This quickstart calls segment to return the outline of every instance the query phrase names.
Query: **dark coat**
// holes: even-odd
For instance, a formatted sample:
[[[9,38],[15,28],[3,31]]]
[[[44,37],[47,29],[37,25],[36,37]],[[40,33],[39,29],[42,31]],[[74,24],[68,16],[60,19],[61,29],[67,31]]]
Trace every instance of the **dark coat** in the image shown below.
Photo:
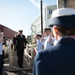
[[[26,47],[27,41],[24,35],[22,35],[22,37],[19,35],[13,38],[13,42],[15,46],[14,45],[15,49],[22,48],[20,47],[25,48]]]
[[[47,50],[41,52],[37,54],[34,62],[34,66],[33,75],[75,75],[75,39],[71,38],[63,38],[60,40],[59,41],[56,46],[53,47]]]

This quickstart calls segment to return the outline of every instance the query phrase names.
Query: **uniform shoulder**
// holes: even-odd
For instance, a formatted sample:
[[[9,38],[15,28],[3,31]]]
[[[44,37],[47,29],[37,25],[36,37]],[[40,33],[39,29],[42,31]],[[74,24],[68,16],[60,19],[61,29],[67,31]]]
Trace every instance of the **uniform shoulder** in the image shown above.
[[[51,57],[55,55],[57,53],[59,53],[59,46],[54,46],[48,49],[44,49],[46,50],[41,51],[38,53],[38,57],[42,59],[46,59],[47,57]]]
[[[21,36],[19,35],[15,36],[17,37]]]
[[[24,36],[25,38],[25,35],[21,35]]]
[[[25,35],[21,35],[25,38],[27,37]]]

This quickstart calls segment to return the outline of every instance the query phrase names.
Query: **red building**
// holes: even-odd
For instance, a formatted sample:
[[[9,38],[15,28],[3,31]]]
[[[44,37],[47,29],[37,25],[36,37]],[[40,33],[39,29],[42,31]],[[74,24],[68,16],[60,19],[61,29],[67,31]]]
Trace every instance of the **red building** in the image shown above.
[[[0,24],[0,31],[3,32],[6,38],[12,39],[13,37],[17,32],[13,30],[11,30],[11,29]]]

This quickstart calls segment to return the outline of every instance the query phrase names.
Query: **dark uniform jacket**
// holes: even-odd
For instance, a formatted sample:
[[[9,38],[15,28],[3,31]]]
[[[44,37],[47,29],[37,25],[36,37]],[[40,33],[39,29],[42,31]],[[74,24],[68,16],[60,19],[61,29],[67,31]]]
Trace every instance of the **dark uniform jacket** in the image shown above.
[[[27,41],[24,35],[22,35],[22,37],[19,35],[14,38],[13,39],[14,44],[16,49],[21,48],[19,47],[25,48],[27,43]]]
[[[57,45],[47,50],[41,52],[37,54],[34,62],[34,66],[33,75],[75,75],[75,39],[71,38],[62,38],[57,44]]]

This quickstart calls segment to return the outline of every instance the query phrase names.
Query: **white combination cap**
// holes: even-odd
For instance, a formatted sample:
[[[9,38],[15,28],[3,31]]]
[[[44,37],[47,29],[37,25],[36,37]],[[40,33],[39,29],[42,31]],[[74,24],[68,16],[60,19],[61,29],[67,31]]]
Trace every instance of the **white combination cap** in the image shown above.
[[[43,36],[40,34],[36,34],[36,36],[41,36],[39,37]]]
[[[49,23],[50,21],[49,26],[58,25],[69,27],[75,27],[75,9],[69,8],[59,8],[61,9],[54,10],[51,17],[49,21]]]

